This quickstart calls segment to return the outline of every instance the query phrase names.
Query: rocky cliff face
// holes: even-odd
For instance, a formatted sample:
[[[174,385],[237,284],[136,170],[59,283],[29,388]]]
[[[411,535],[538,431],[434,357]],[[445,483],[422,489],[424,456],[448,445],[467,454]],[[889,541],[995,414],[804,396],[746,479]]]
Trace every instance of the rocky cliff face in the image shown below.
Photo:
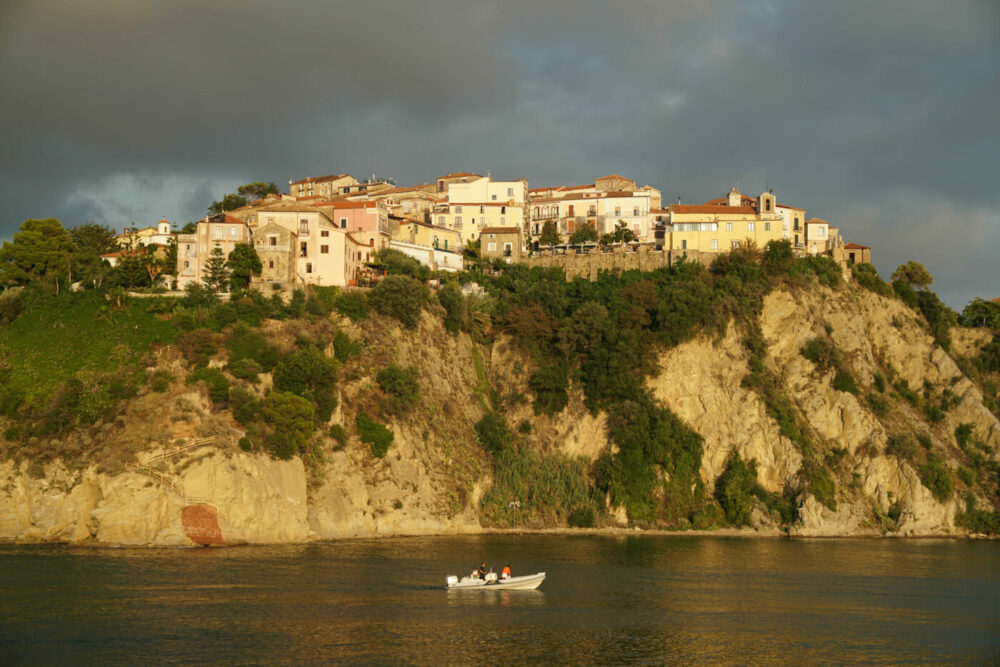
[[[376,316],[359,326],[343,320],[336,325],[367,343],[361,356],[347,365],[340,384],[341,400],[333,419],[351,429],[357,411],[371,408],[379,399],[373,375],[390,362],[419,368],[422,399],[410,414],[389,420],[395,438],[385,459],[376,459],[354,434],[343,448],[320,435],[325,461],[308,470],[301,460],[277,461],[237,449],[229,413],[213,409],[205,394],[179,385],[172,393],[142,395],[97,446],[123,453],[120,458],[146,467],[92,466],[72,470],[58,463],[30,471],[28,462],[0,464],[0,539],[148,545],[276,543],[359,536],[481,532],[476,510],[480,493],[489,486],[489,468],[472,430],[497,391],[508,399],[508,418],[513,427],[525,419],[533,422],[532,444],[541,450],[595,458],[607,447],[605,416],[588,414],[579,391],[571,391],[570,406],[555,418],[534,416],[526,384],[531,362],[501,336],[490,347],[444,331],[439,318],[426,312],[417,331],[407,332]],[[964,485],[942,503],[922,483],[916,464],[885,452],[890,435],[901,432],[926,434],[931,448],[953,470],[961,456],[952,433],[959,424],[970,423],[991,459],[998,460],[1000,423],[984,406],[978,389],[920,327],[912,311],[895,301],[849,287],[837,290],[777,291],[766,298],[760,326],[768,346],[766,365],[779,379],[821,453],[835,452],[836,511],[817,501],[802,484],[803,451],[782,434],[757,394],[741,385],[748,371],[748,355],[736,326],[720,339],[698,338],[663,353],[652,392],[705,439],[700,475],[711,489],[732,450],[757,462],[758,480],[767,491],[794,493],[799,512],[791,533],[804,536],[884,534],[882,517],[893,516],[892,535],[945,535],[963,532],[954,526]],[[913,388],[955,396],[938,424],[897,396],[879,416],[865,400],[879,377],[889,373]],[[807,340],[826,335],[838,348],[861,391],[856,395],[833,389],[830,372],[823,374],[799,352]],[[222,436],[160,458],[156,456],[173,445],[214,433]],[[956,336],[956,345],[969,352],[980,342],[974,334]],[[179,360],[166,358],[159,366],[183,373]],[[774,525],[775,517],[756,512],[757,525]]]

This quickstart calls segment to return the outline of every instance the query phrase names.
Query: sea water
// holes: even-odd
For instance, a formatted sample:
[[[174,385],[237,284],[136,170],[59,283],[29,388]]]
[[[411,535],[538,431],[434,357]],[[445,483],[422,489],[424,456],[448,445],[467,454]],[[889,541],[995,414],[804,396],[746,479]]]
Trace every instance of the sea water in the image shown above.
[[[0,664],[321,664],[650,664],[995,663],[1000,661],[1000,541],[849,539],[800,540],[673,536],[551,536],[545,535],[365,539],[295,545],[184,549],[99,548],[0,545]],[[484,559],[497,570],[509,563],[514,575],[547,572],[539,591],[444,590],[447,574],[466,575]]]

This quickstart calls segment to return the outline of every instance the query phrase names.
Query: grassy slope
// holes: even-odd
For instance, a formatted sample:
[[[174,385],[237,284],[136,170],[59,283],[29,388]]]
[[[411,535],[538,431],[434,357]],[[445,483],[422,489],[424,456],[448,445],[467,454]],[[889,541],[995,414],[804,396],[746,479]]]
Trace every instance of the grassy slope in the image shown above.
[[[112,310],[101,294],[87,292],[53,297],[37,297],[31,300],[23,314],[11,324],[0,328],[0,363],[10,367],[9,384],[24,391],[28,400],[49,395],[57,387],[78,372],[104,373],[138,363],[154,344],[167,344],[173,341],[176,332],[173,324],[147,312],[148,299],[133,299],[122,309]]]

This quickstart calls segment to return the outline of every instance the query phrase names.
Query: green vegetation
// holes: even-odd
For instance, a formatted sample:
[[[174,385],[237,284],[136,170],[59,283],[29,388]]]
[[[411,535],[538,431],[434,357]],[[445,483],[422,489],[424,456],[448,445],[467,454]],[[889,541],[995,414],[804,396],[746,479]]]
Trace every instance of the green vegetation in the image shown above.
[[[335,304],[335,309],[341,314],[347,317],[353,321],[360,321],[368,317],[369,309],[369,305],[367,296],[364,292],[351,290],[341,293],[337,298]]]
[[[751,512],[755,504],[755,492],[759,487],[756,470],[756,463],[753,459],[745,463],[736,450],[733,450],[728,458],[723,472],[716,481],[715,496],[724,511],[727,518],[732,525],[741,526],[749,526]]]
[[[332,424],[329,430],[329,436],[338,444],[337,448],[341,449],[345,447],[347,443],[347,433],[341,424]]]
[[[362,347],[361,343],[355,341],[347,334],[339,330],[334,334],[333,341],[334,356],[342,364],[346,363],[351,357],[356,355],[361,352]]]
[[[894,292],[888,283],[885,282],[879,275],[876,268],[871,263],[857,263],[850,266],[853,278],[856,283],[862,287],[877,294],[888,297],[892,296]]]
[[[205,366],[198,366],[189,375],[187,380],[188,384],[192,384],[196,382],[204,382],[209,390],[209,394],[211,399],[217,406],[224,407],[228,401],[230,388],[230,382],[223,372],[217,368],[212,368]]]
[[[542,367],[529,378],[529,387],[535,396],[534,405],[535,414],[544,414],[552,416],[562,411],[568,403],[568,390],[569,368],[567,362],[561,362]]]
[[[544,223],[539,240],[539,244],[542,246],[549,246],[560,245],[562,241],[557,228],[555,221],[549,220]]]
[[[954,485],[950,471],[941,457],[930,452],[927,456],[927,462],[923,465],[919,466],[918,471],[922,484],[931,491],[934,497],[940,502],[944,502],[952,496]]]
[[[427,299],[427,288],[412,278],[404,275],[389,275],[383,279],[373,288],[368,297],[368,301],[375,310],[383,314],[395,318],[407,328],[411,329],[416,328],[421,311]]]
[[[315,416],[319,424],[328,421],[337,403],[336,392],[336,382],[338,374],[338,365],[336,361],[326,356],[320,349],[313,345],[306,345],[303,349],[289,353],[283,356],[274,369],[273,376],[274,390],[284,391],[306,399],[315,405]]]
[[[1000,329],[1000,303],[989,301],[979,298],[975,298],[964,308],[958,319],[958,323],[966,327]]]
[[[420,390],[418,369],[412,366],[403,368],[393,364],[378,373],[376,379],[385,396],[383,403],[383,408],[387,414],[399,416],[410,412],[418,401]]]
[[[831,386],[836,390],[858,395],[859,390],[852,376],[846,367],[843,355],[828,337],[819,337],[809,340],[801,351],[802,356],[812,361],[819,371],[826,372],[832,369],[835,373]]]
[[[461,327],[464,321],[464,305],[465,301],[460,288],[454,282],[449,282],[444,285],[438,290],[437,297],[438,301],[445,310],[444,325],[447,331],[453,334],[457,334]]]
[[[373,420],[366,413],[362,412],[356,416],[355,424],[362,442],[369,444],[372,455],[377,458],[384,458],[394,438],[393,432],[385,426]]]

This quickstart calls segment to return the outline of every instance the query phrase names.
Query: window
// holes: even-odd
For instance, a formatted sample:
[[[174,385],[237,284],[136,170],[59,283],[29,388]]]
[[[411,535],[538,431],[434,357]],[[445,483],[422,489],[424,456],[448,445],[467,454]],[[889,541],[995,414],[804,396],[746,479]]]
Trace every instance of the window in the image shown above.
[[[442,226],[446,225],[445,224],[445,217],[443,216],[439,216],[438,219],[438,224]]]
[[[732,247],[732,249],[735,249],[739,247],[739,241],[734,239],[734,240],[731,241]]]
[[[771,225],[769,222],[765,222],[765,231],[770,231],[771,229]]]
[[[497,199],[497,195],[495,194],[494,193],[491,197],[491,201],[496,201]]]
[[[329,252],[329,246],[327,245],[321,245],[320,253],[323,254],[328,254]]]
[[[190,265],[189,261],[185,261],[184,264],[184,268],[186,269],[190,267]]]
[[[686,250],[687,248],[687,240],[682,240],[681,243],[681,248],[682,250]]]
[[[574,210],[575,206],[573,205],[568,205],[568,211],[567,215],[572,217],[573,215],[574,217]]]
[[[487,248],[488,252],[495,252],[496,250],[496,245],[498,245],[494,242],[492,243],[488,243]]]
[[[751,222],[749,223],[748,224],[748,231],[754,231],[755,229],[755,223]]]
[[[794,220],[794,230],[799,230],[799,219],[797,216]]]
[[[479,208],[479,213],[482,214],[485,212],[485,208],[482,204]]]
[[[486,218],[485,216],[481,216],[480,219],[480,225],[485,225],[486,223]]]
[[[588,215],[596,215],[596,205],[591,204],[593,205],[590,205],[588,211]]]
[[[273,224],[274,222],[274,218],[267,218],[268,225],[269,224]]]
[[[732,232],[733,230],[733,225],[730,221],[730,223],[726,223],[726,227],[725,228],[727,232]]]
[[[534,210],[534,217],[537,219],[539,216],[539,207],[535,207]]]
[[[268,264],[269,269],[273,269],[274,267],[274,261],[272,260],[270,260]]]
[[[505,223],[505,217],[501,217],[500,219],[500,223],[502,227]]]
[[[217,226],[213,226],[213,230],[212,239],[224,239],[224,227],[216,225]]]
[[[322,230],[321,233],[321,237],[329,237],[329,230]]]
[[[771,209],[771,202],[770,198],[766,198],[765,201],[765,211],[770,213]]]
[[[340,217],[340,228],[342,229],[346,229],[347,227],[348,222],[348,218],[344,217]]]
[[[309,227],[308,220],[304,219],[300,219],[299,232],[301,234],[308,235],[309,231]]]
[[[502,215],[505,214],[505,206],[501,206],[501,213]]]
[[[713,238],[710,242],[710,246],[712,250],[718,250],[718,240]]]
[[[231,233],[230,236],[235,239],[237,237],[238,233],[238,229],[235,225],[230,228]]]
[[[640,208],[638,207],[633,207],[633,216],[639,216],[640,214]]]
[[[307,262],[305,271],[307,274],[311,274],[312,272],[312,264]]]
[[[819,227],[817,231],[817,236],[821,236],[819,237],[825,236],[825,228],[821,227]]]
[[[512,187],[507,189],[507,195],[512,197],[514,194],[514,190]]]
[[[454,224],[455,228],[462,228],[462,217],[460,216],[456,216],[455,218],[455,222]]]
[[[300,245],[300,257],[307,257],[308,255],[308,243],[306,242],[301,242]]]
[[[455,206],[455,211],[453,212],[457,213],[455,214],[462,213],[462,207],[460,206]]]

